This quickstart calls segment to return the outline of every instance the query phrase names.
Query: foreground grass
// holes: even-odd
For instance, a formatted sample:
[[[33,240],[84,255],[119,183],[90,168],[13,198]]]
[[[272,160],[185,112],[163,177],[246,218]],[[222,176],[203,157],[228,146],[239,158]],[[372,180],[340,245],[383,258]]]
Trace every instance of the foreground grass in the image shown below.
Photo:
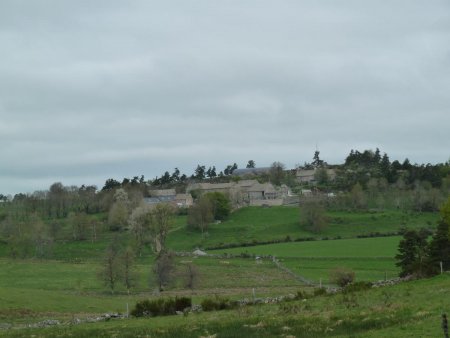
[[[19,322],[36,321],[51,314],[59,318],[66,318],[74,315],[97,314],[109,312],[125,312],[127,302],[131,308],[139,299],[155,297],[155,283],[151,270],[152,260],[146,264],[137,264],[135,271],[138,278],[138,284],[129,295],[120,284],[113,295],[96,276],[101,264],[94,262],[88,262],[76,264],[57,261],[46,261],[1,259],[0,264],[0,318],[8,322]],[[254,288],[259,296],[276,295],[293,292],[302,285],[289,275],[281,271],[272,263],[255,264],[255,260],[236,258],[226,260],[204,257],[199,258],[188,257],[175,259],[174,283],[161,294],[164,295],[188,295],[199,301],[204,297],[220,294],[232,298],[240,298],[251,297]],[[194,290],[186,290],[184,273],[188,264],[196,265],[198,272],[198,279]]]
[[[317,297],[303,301],[298,301],[269,305],[260,305],[219,312],[192,314],[186,317],[175,316],[146,319],[133,319],[39,329],[23,329],[0,331],[0,335],[11,337],[160,337],[254,337],[434,337],[441,336],[440,319],[441,312],[450,310],[450,301],[447,296],[450,291],[450,275],[446,274],[432,279],[409,282],[394,286],[351,293]]]

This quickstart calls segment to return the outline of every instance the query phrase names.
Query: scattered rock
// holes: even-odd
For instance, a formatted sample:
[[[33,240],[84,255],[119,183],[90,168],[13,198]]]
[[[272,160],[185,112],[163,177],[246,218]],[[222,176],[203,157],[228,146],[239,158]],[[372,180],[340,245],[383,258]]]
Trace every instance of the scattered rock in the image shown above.
[[[37,323],[27,325],[29,326],[27,327],[34,328],[43,328],[58,325],[62,324],[57,320],[48,319]]]

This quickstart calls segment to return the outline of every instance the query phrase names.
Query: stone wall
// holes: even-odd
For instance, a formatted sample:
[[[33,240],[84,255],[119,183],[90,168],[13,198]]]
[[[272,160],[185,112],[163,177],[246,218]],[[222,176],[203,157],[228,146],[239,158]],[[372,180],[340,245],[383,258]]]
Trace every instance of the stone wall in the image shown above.
[[[279,206],[283,205],[283,199],[267,199],[265,200],[251,200],[249,204],[251,206]]]

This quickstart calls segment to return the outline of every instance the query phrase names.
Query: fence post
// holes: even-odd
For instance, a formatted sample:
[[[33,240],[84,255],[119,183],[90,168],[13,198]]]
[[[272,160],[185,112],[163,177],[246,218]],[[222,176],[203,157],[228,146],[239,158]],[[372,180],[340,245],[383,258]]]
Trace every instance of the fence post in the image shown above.
[[[448,324],[447,317],[445,313],[443,313],[442,316],[442,323],[441,325],[444,332],[444,336],[445,338],[449,338],[448,331]]]

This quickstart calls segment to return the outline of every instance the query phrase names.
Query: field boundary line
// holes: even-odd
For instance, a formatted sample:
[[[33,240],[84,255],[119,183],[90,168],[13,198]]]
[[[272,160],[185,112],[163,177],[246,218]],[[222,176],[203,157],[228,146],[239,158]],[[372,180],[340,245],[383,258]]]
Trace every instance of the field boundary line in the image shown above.
[[[316,284],[302,276],[295,273],[291,270],[280,263],[278,259],[275,256],[274,258],[273,256],[272,261],[277,267],[279,269],[287,273],[293,277],[297,280],[309,286],[315,286]]]

